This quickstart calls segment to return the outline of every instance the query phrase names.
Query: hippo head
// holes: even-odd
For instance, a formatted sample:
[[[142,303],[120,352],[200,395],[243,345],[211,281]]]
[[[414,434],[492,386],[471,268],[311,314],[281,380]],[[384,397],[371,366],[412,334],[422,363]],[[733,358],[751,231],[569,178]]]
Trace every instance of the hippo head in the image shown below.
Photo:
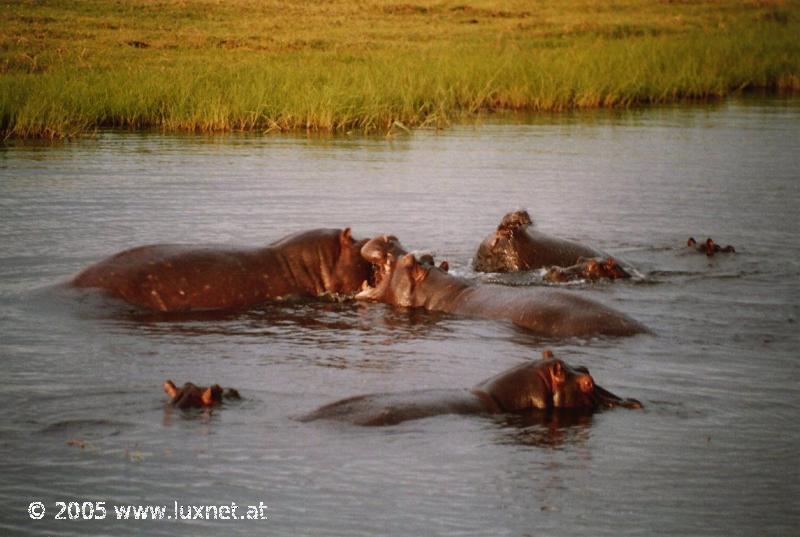
[[[523,364],[480,383],[472,392],[489,397],[495,404],[498,412],[522,412],[530,410],[573,409],[596,409],[601,407],[622,406],[633,408],[641,408],[641,403],[633,399],[622,399],[595,384],[594,380],[588,369],[582,366],[570,366],[560,359],[554,358],[551,352],[545,351],[542,360]]]
[[[630,274],[611,256],[604,260],[590,259],[581,259],[578,264],[573,266],[564,268],[555,266],[552,267],[542,276],[545,281],[557,283],[566,282],[575,279],[583,279],[593,281],[605,278],[611,279],[630,278]]]
[[[409,254],[396,237],[392,235],[381,235],[366,242],[361,249],[361,255],[373,268],[373,287],[364,282],[361,292],[356,295],[356,299],[379,301],[402,306],[411,306],[420,305],[415,303],[414,297],[417,284],[424,280],[431,268],[440,273],[446,273],[449,269],[448,261],[442,261],[437,268],[434,258],[431,254],[421,254],[418,259],[414,254]]]
[[[406,250],[394,235],[382,235],[366,241],[361,248],[360,252],[361,258],[371,266],[370,281],[362,281],[362,287],[356,298],[365,299],[372,298],[372,295],[382,294],[384,289],[388,286],[390,277],[395,267],[397,260],[405,254]]]
[[[432,255],[428,254],[421,256],[419,261],[413,253],[405,253],[401,246],[397,243],[383,250],[381,255],[370,250],[365,253],[365,258],[384,263],[375,263],[375,287],[364,286],[363,290],[356,295],[356,299],[378,301],[405,307],[421,306],[422,294],[417,292],[420,285],[428,278],[430,273],[445,274],[448,267],[446,261],[436,268]],[[364,249],[372,245],[368,242]]]
[[[223,390],[223,388],[217,384],[207,387],[199,387],[190,382],[185,383],[180,389],[170,379],[164,382],[164,389],[170,398],[170,403],[174,406],[184,409],[189,408],[206,408],[214,406],[222,402],[223,397],[230,399],[239,399],[240,396],[237,390],[230,388]]]
[[[505,215],[498,226],[497,231],[512,231],[518,228],[533,225],[533,222],[528,212],[523,209],[510,212]]]
[[[632,277],[614,258],[609,256],[603,264],[603,268],[604,276],[611,279],[624,279]]]
[[[533,225],[533,222],[526,210],[518,210],[506,214],[501,221],[494,234],[489,241],[489,251],[501,251],[508,248],[508,244],[514,237],[516,231]]]
[[[595,280],[603,278],[614,279],[619,279],[630,278],[630,274],[611,256],[603,260],[588,259],[584,264],[584,275],[586,279]]]

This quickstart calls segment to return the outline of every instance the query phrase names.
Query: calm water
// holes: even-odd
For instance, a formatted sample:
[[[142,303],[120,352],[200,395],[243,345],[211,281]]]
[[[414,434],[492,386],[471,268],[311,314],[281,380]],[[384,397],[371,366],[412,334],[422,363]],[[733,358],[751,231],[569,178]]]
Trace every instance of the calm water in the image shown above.
[[[800,318],[800,101],[744,100],[714,106],[555,118],[528,124],[467,126],[397,138],[181,137],[116,133],[51,147],[0,148],[0,328],[3,389],[0,395],[0,533],[7,535],[510,535],[796,535],[800,519],[800,372],[797,335]],[[431,250],[468,278],[470,256],[507,210],[527,206],[541,230],[594,245],[636,266],[643,280],[568,289],[614,306],[655,329],[656,336],[546,342],[507,325],[361,304],[297,304],[226,316],[169,320],[137,315],[92,293],[77,293],[54,286],[93,261],[133,245],[157,242],[267,243],[298,229],[352,226],[357,236],[394,232],[410,248]],[[569,362],[588,366],[601,386],[644,402],[644,411],[614,409],[569,427],[476,417],[444,416],[378,429],[290,419],[327,402],[358,393],[469,386],[548,348]],[[168,504],[268,504],[268,521],[116,521],[112,506]],[[166,378],[238,387],[246,400],[206,414],[169,411],[160,385]],[[56,501],[106,501],[106,520],[54,520]],[[733,256],[688,255],[682,246],[689,235],[737,246]],[[48,508],[43,520],[31,520],[26,509],[35,500]]]

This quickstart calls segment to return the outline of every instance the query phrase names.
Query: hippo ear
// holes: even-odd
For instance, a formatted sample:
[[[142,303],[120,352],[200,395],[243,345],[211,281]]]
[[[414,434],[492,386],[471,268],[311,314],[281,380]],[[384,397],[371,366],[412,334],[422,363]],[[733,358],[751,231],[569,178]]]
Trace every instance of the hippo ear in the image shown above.
[[[345,245],[349,244],[352,240],[351,228],[347,228],[343,229],[340,234],[340,243],[344,245]]]
[[[429,268],[425,268],[427,267],[417,264],[413,268],[412,277],[414,281],[418,283],[425,279],[428,273]]]
[[[449,263],[445,260],[443,260],[439,265],[439,269],[445,272],[449,272]]]
[[[214,395],[212,387],[208,387],[202,392],[201,399],[203,406],[212,406],[214,402]]]
[[[553,380],[554,382],[563,383],[565,379],[565,373],[563,363],[561,360],[555,360],[551,369]]]
[[[409,254],[405,254],[402,258],[400,262],[401,266],[405,268],[409,268],[417,265],[417,261],[414,255],[410,253]]]
[[[163,387],[168,396],[172,399],[174,399],[178,393],[178,389],[172,380],[168,380],[164,383]]]
[[[616,260],[612,257],[610,256],[606,259],[605,264],[605,266],[610,269],[616,266],[617,264]]]
[[[550,359],[554,358],[554,354],[552,350],[548,349],[546,349],[542,351],[542,358],[545,359]]]

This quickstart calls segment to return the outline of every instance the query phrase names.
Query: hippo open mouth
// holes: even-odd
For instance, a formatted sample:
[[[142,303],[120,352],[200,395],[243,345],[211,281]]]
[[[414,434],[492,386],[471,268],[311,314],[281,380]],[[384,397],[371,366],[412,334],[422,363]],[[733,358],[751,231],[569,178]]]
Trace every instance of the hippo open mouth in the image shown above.
[[[371,281],[367,280],[362,281],[361,291],[355,295],[355,299],[368,300],[375,300],[380,294],[380,290],[387,285],[396,260],[403,256],[406,252],[396,237],[391,235],[382,235],[369,240],[361,249],[361,257],[371,265]]]
[[[389,281],[391,271],[393,267],[393,260],[388,258],[379,263],[371,262],[371,273],[370,278],[363,281],[361,286],[361,290],[355,294],[355,298],[361,300],[376,300],[380,295],[379,289]]]

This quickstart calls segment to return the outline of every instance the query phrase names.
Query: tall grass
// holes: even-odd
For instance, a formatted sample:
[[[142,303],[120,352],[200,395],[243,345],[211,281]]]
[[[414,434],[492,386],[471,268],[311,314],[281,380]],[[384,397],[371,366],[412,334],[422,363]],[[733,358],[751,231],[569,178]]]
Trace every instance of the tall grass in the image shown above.
[[[614,107],[720,97],[749,88],[800,90],[800,27],[794,3],[785,9],[749,10],[744,18],[735,13],[726,24],[682,24],[675,28],[652,23],[624,24],[610,15],[607,21],[537,26],[535,31],[509,29],[498,33],[470,33],[448,19],[463,16],[467,6],[385,4],[378,20],[395,16],[398,9],[420,23],[435,8],[444,15],[433,26],[451,32],[439,40],[421,40],[414,25],[395,31],[398,46],[380,40],[362,48],[352,39],[369,41],[369,37],[339,37],[340,26],[319,30],[325,39],[303,40],[301,46],[254,47],[209,45],[208,29],[195,31],[196,44],[156,49],[145,42],[108,40],[83,47],[70,40],[56,56],[42,46],[35,66],[19,60],[19,50],[36,48],[29,42],[7,52],[0,82],[0,129],[5,137],[65,137],[103,127],[202,132],[236,130],[276,131],[297,129],[364,132],[387,131],[396,126],[444,125],[480,112],[508,109],[542,111],[597,107]],[[145,37],[153,42],[164,38],[164,31],[153,30]],[[93,6],[85,6],[79,18],[89,17]],[[511,17],[486,10],[501,22]],[[58,17],[49,17],[47,27],[58,26]],[[118,20],[107,14],[96,18],[101,21]],[[71,25],[66,33],[80,34]],[[363,21],[354,25],[366,32]]]

